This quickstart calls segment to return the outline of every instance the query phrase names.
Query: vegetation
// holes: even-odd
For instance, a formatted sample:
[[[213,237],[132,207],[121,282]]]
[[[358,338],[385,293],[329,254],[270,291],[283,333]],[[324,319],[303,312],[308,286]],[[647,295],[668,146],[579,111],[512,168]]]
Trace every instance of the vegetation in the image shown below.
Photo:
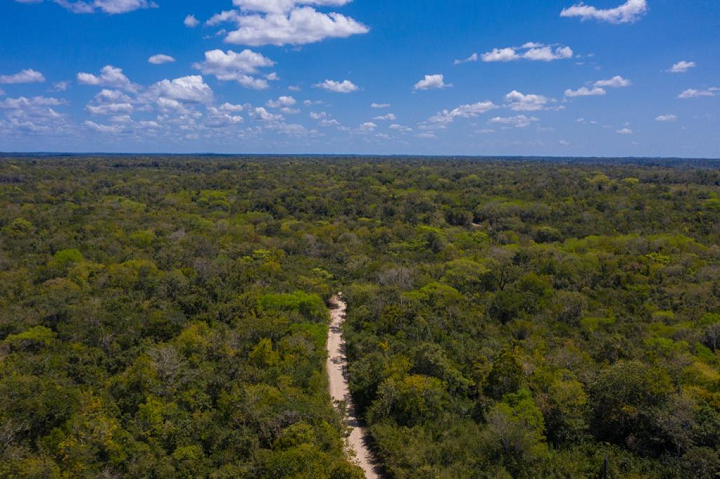
[[[650,162],[264,158],[5,158],[0,166],[0,478],[362,478],[343,452],[344,423],[330,402],[324,368],[328,297],[342,289],[349,305],[346,329],[352,393],[368,425],[376,452],[389,478],[597,478],[607,461],[609,478],[716,478],[720,470],[720,171],[714,163]]]

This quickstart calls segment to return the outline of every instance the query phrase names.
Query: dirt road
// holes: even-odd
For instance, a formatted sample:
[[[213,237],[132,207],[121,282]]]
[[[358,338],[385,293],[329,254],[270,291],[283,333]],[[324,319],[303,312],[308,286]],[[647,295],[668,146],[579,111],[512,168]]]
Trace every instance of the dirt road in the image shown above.
[[[366,443],[366,432],[357,416],[356,410],[349,392],[347,376],[347,361],[345,351],[345,344],[342,334],[342,325],[345,321],[346,305],[342,298],[342,294],[340,293],[331,299],[331,324],[329,330],[327,344],[328,353],[327,368],[331,396],[335,402],[345,400],[347,407],[347,421],[352,430],[348,440],[348,445],[354,454],[356,463],[365,471],[366,479],[378,479],[377,465]]]

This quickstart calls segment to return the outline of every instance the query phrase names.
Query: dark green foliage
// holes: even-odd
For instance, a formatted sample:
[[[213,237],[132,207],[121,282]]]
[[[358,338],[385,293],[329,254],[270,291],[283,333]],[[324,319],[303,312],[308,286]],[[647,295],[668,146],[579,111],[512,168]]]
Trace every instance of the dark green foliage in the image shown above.
[[[388,478],[598,478],[607,459],[608,478],[714,478],[720,472],[720,176],[717,165],[655,162],[433,160],[429,159],[169,158],[0,159],[0,176],[19,179],[0,187],[0,478],[303,478],[358,479],[363,475],[343,455],[344,424],[330,402],[324,369],[328,297],[342,289],[349,306],[345,328],[351,389]]]

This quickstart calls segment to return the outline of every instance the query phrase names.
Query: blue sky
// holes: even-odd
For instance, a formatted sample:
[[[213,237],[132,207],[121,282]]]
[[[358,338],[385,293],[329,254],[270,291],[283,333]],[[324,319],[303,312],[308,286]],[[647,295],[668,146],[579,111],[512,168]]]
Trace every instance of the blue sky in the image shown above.
[[[346,153],[375,154],[720,157],[720,3],[715,0],[588,0],[585,4],[572,0],[204,0],[3,0],[0,13],[0,151],[223,153]]]

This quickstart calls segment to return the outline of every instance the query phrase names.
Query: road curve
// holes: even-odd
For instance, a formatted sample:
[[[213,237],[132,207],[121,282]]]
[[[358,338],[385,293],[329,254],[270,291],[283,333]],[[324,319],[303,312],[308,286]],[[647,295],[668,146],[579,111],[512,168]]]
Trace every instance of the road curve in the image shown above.
[[[354,462],[364,470],[367,479],[379,479],[378,466],[367,445],[367,434],[357,415],[356,409],[349,392],[347,373],[347,360],[345,352],[345,343],[342,333],[342,326],[345,320],[347,306],[342,297],[342,292],[330,299],[331,311],[331,322],[328,334],[327,347],[328,352],[327,367],[330,392],[334,403],[345,400],[346,406],[346,418],[351,431],[348,441],[348,447],[354,455]]]

